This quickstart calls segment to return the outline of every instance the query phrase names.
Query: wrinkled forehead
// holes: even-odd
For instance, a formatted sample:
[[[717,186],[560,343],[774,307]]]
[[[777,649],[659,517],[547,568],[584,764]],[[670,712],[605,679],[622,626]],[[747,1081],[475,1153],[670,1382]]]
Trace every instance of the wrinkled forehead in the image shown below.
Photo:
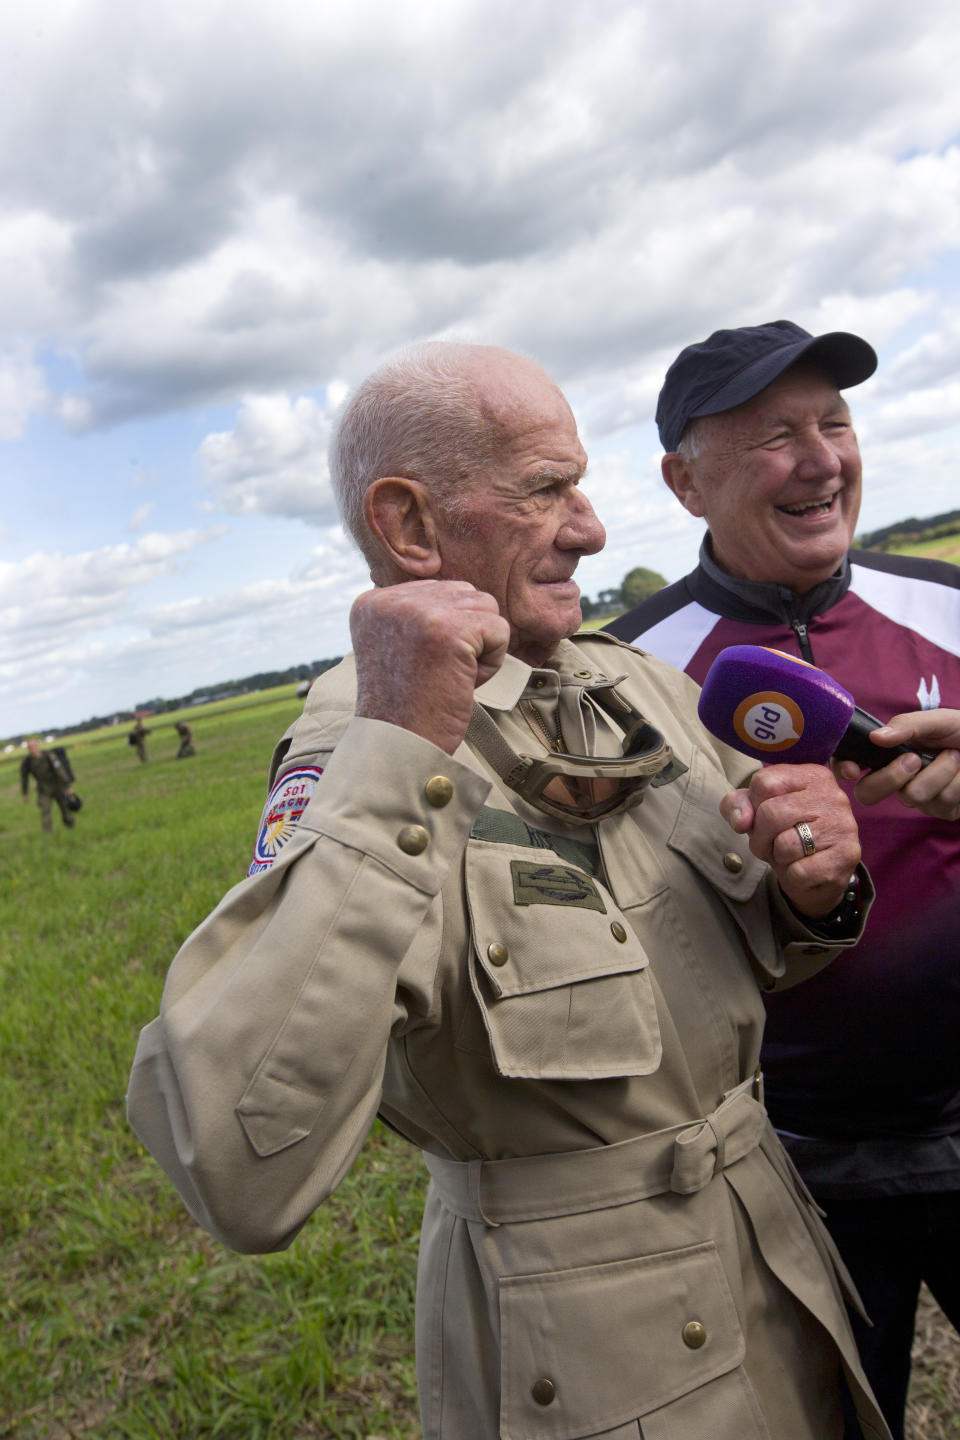
[[[480,357],[473,370],[480,404],[486,412],[494,416],[503,424],[526,423],[532,415],[550,419],[571,414],[569,405],[556,382],[539,364],[521,355],[500,351],[488,357]]]
[[[586,454],[581,443],[572,409],[556,382],[537,363],[510,354],[504,362],[490,364],[477,376],[478,398],[493,445],[494,463],[537,454],[556,468],[581,474],[586,467]]]

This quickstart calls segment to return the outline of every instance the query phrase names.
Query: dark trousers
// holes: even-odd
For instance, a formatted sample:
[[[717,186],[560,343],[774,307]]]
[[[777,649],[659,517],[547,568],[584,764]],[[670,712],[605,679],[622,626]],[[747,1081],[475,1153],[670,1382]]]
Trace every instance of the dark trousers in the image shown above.
[[[41,811],[41,820],[43,832],[52,833],[52,806],[55,802],[60,809],[64,825],[69,828],[73,827],[75,822],[73,813],[68,809],[63,794],[59,793],[52,794],[42,791],[38,791],[37,801]]]
[[[827,1224],[860,1293],[873,1325],[868,1327],[854,1314],[851,1319],[865,1370],[895,1440],[904,1440],[904,1422],[917,1303],[921,1282],[925,1283],[955,1328],[960,1329],[960,1191],[842,1200],[816,1197],[827,1213]],[[850,1414],[844,1440],[861,1440],[861,1430]]]

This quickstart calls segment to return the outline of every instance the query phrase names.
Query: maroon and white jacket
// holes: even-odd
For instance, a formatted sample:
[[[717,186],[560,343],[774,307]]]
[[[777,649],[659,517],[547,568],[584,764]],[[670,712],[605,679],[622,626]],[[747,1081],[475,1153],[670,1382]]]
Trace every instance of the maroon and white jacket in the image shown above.
[[[811,981],[769,999],[764,1059],[769,1109],[805,1173],[823,1195],[960,1188],[960,825],[917,815],[893,798],[874,807],[856,809],[865,860],[878,891],[863,940]],[[714,563],[707,535],[695,570],[608,625],[610,632],[682,668],[700,684],[718,651],[735,644],[765,644],[802,657],[833,675],[853,694],[859,706],[882,720],[913,709],[960,706],[960,568],[947,563],[855,550],[836,575],[803,597],[783,587],[734,579]]]

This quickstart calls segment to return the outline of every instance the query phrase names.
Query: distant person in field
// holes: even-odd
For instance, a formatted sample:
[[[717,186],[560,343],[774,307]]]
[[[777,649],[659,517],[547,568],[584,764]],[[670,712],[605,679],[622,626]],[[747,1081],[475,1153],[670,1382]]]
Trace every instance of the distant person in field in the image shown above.
[[[178,759],[191,757],[195,755],[193,728],[184,721],[177,721],[175,726],[180,742],[176,757]]]
[[[67,828],[74,828],[75,816],[67,797],[73,796],[73,778],[68,761],[60,748],[44,751],[38,738],[30,738],[27,743],[27,753],[21,761],[20,773],[23,804],[29,801],[29,782],[32,775],[36,785],[37,803],[41,812],[42,830],[47,833],[53,833],[52,807],[55,802],[58,807],[64,824]]]
[[[140,762],[145,764],[148,758],[146,740],[151,731],[143,725],[142,718],[137,717],[135,725],[128,735],[128,744],[136,748]]]
[[[240,1251],[281,1249],[346,1175],[377,1113],[424,1153],[430,1177],[419,1260],[417,1362],[424,1440],[497,1440],[498,1436],[611,1440],[840,1440],[842,1390],[854,1392],[866,1437],[888,1437],[859,1365],[829,1238],[767,1121],[757,1067],[764,1010],[760,990],[801,982],[859,936],[869,893],[849,801],[826,766],[757,766],[713,739],[697,721],[695,687],[683,674],[606,636],[582,634],[576,565],[605,541],[582,484],[587,460],[568,401],[538,364],[501,348],[434,343],[406,352],[367,378],[343,410],[330,461],[341,509],[370,566],[372,585],[350,612],[355,653],[315,681],[299,719],[278,746],[249,872],[179,951],[166,980],[159,1017],[142,1031],[129,1088],[129,1117],[202,1225]]]
[[[724,646],[757,643],[796,655],[836,676],[866,711],[885,721],[898,712],[897,734],[910,727],[910,713],[960,705],[960,568],[943,562],[851,549],[861,501],[861,458],[844,390],[868,379],[878,362],[869,344],[853,334],[835,332],[816,337],[787,321],[717,332],[682,351],[667,372],[657,408],[664,480],[685,508],[708,523],[696,569],[609,625],[613,634],[680,667],[699,682]],[[952,750],[918,775],[918,757],[899,759],[860,784],[856,797],[881,803],[858,813],[864,857],[879,892],[862,941],[806,985],[768,997],[763,1062],[768,1110],[826,1218],[866,1304],[873,1326],[854,1320],[865,1366],[895,1437],[902,1437],[918,1291],[924,1280],[955,1325],[960,1324],[960,831],[954,820],[957,754]],[[949,722],[913,726],[937,748],[951,744]],[[845,761],[842,776],[859,774]]]

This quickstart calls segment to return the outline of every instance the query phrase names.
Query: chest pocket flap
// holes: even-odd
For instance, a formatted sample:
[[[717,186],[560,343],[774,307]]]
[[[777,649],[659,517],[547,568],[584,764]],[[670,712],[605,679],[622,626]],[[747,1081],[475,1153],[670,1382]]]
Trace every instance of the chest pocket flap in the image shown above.
[[[474,956],[471,979],[499,1073],[512,1077],[566,1080],[648,1074],[660,1065],[661,1044],[654,992],[644,948],[605,887],[584,869],[554,853],[517,846],[472,841],[466,854],[466,883]]]

